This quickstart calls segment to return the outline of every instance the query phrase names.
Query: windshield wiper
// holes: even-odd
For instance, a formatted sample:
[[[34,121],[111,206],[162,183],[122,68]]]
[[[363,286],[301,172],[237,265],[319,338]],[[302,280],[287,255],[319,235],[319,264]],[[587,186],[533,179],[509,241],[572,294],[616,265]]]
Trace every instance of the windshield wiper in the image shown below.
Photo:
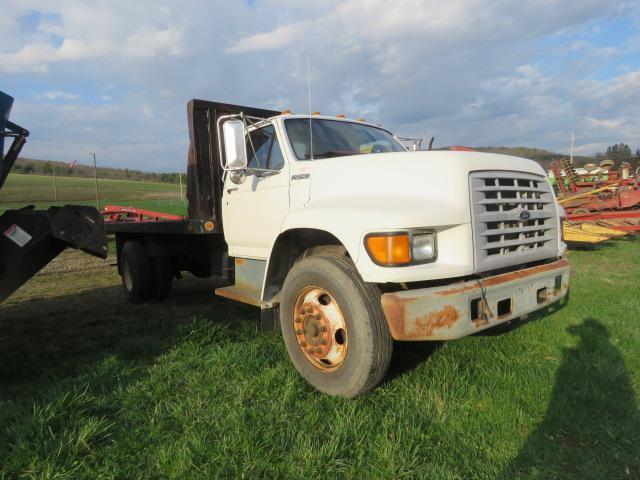
[[[346,151],[326,151],[320,154],[314,154],[314,158],[328,158],[355,155],[359,153],[360,152]]]

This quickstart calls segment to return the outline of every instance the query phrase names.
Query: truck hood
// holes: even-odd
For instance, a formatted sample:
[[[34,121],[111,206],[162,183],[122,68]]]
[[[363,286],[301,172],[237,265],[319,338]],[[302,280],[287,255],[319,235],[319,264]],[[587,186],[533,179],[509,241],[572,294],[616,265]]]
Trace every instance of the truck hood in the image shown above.
[[[373,228],[403,228],[452,225],[471,222],[469,191],[469,172],[481,170],[503,170],[524,172],[545,176],[544,170],[534,161],[518,157],[478,152],[436,151],[405,152],[368,154],[322,159],[304,163],[304,167],[295,166],[292,171],[292,177],[303,170],[310,174],[311,182],[308,204],[304,207],[369,217],[365,222]]]

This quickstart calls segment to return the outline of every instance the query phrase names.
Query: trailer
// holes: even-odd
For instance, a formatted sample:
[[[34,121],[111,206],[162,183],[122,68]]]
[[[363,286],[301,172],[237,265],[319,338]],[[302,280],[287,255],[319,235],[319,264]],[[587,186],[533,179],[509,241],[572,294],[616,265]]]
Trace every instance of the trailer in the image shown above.
[[[52,207],[47,210],[36,210],[32,204],[19,209],[6,210],[0,217],[0,303],[4,300],[68,247],[82,250],[87,253],[105,259],[107,255],[107,242],[102,218],[95,208],[87,206],[67,205],[60,207]],[[6,179],[29,135],[29,131],[10,121],[9,116],[13,103],[13,98],[0,91],[0,189],[4,186]],[[11,144],[5,154],[4,138],[12,138]]]
[[[544,171],[535,162],[522,158],[471,151],[410,151],[390,132],[363,119],[351,120],[342,115],[297,114],[193,99],[187,105],[190,143],[188,155],[188,216],[175,218],[113,206],[106,214],[105,230],[115,236],[119,270],[125,295],[133,302],[163,299],[169,294],[173,280],[186,271],[199,277],[215,279],[217,295],[259,307],[263,330],[280,330],[294,366],[311,385],[327,394],[353,397],[374,388],[385,376],[395,341],[451,340],[475,333],[556,303],[566,297],[570,272],[561,235],[560,210]]]

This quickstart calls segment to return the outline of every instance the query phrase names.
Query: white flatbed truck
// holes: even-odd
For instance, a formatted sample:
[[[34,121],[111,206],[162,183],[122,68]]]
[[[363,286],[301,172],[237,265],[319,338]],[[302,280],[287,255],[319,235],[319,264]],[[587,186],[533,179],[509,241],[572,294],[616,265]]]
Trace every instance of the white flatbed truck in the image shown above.
[[[188,168],[189,216],[183,220],[144,222],[108,222],[105,229],[116,237],[119,270],[127,297],[133,301],[166,297],[174,277],[186,270],[200,277],[212,277],[226,285],[215,290],[215,294],[259,307],[263,329],[280,329],[294,366],[311,385],[328,394],[353,397],[372,389],[385,377],[395,341],[449,340],[463,337],[542,309],[566,297],[570,272],[561,235],[561,212],[542,168],[535,161],[511,156],[461,151],[409,151],[391,132],[362,120],[316,115],[301,115],[192,99],[188,105],[190,140]]]

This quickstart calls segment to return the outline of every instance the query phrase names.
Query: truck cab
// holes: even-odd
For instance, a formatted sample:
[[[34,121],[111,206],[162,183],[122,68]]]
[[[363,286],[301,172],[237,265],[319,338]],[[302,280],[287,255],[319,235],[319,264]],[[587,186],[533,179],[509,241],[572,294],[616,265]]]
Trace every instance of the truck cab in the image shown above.
[[[372,388],[384,378],[395,341],[453,340],[540,310],[566,297],[570,273],[561,236],[561,212],[544,172],[536,162],[518,157],[468,151],[410,151],[390,131],[361,119],[271,112],[233,106],[216,109],[213,114],[208,116],[210,137],[207,151],[192,132],[191,160],[198,150],[207,154],[214,194],[209,221],[219,240],[209,244],[207,254],[192,248],[187,256],[196,254],[198,264],[224,265],[207,273],[228,279],[228,285],[216,289],[216,294],[261,307],[263,326],[280,330],[292,361],[302,376],[316,388],[329,394],[355,396]],[[142,238],[149,256],[171,258],[168,270],[174,274],[188,265],[179,249],[172,249],[157,238]],[[120,239],[119,264],[124,262],[121,248],[128,237]],[[205,177],[196,180],[200,190]]]

